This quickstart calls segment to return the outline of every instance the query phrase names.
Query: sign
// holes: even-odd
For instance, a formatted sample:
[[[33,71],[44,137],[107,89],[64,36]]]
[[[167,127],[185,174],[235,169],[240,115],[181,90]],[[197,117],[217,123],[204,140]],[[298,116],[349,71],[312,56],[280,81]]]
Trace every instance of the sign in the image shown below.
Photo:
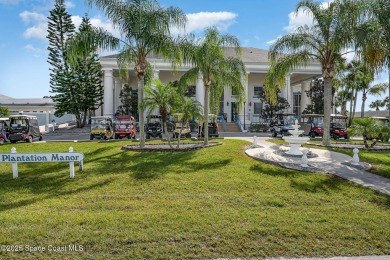
[[[79,162],[79,170],[82,171],[83,169],[83,164],[84,154],[80,153],[73,152],[73,148],[69,147],[69,153],[17,153],[16,148],[12,148],[10,154],[0,154],[0,163],[12,163],[13,179],[18,178],[18,163],[35,162],[69,162],[70,172],[70,177],[74,178],[75,174],[74,173],[74,163],[75,161]]]
[[[17,153],[13,154],[0,154],[0,162],[6,163],[29,162],[69,162],[80,161],[84,159],[84,155],[81,153]]]

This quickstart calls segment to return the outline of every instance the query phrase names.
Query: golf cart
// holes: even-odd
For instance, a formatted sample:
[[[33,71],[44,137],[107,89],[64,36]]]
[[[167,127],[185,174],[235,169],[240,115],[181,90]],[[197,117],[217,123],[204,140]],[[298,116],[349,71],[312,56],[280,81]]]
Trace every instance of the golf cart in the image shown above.
[[[147,120],[147,122],[145,126],[146,139],[150,139],[151,137],[156,138],[158,138],[157,137],[161,139],[162,137],[163,128],[162,127],[162,120],[161,116],[155,115],[150,115]]]
[[[273,121],[272,120],[270,124],[272,135],[273,137],[277,137],[278,134],[284,136],[290,135],[289,130],[294,130],[293,126],[295,123],[295,114],[291,113],[277,113]]]
[[[125,137],[129,138],[135,139],[136,133],[136,127],[134,121],[134,117],[132,116],[126,115],[122,115],[120,116],[116,116],[115,127],[115,139],[121,139]]]
[[[346,126],[348,117],[343,115],[335,114],[331,114],[330,117],[330,129],[331,137],[335,139],[335,140],[341,138],[348,139],[348,135]]]
[[[10,123],[9,118],[0,118],[0,144],[2,144],[6,141],[4,140],[8,140],[9,134],[9,127]]]
[[[307,135],[313,138],[320,136],[323,136],[324,119],[324,115],[318,114],[302,114],[301,116],[300,129],[304,131],[303,135]]]
[[[218,126],[217,121],[216,123],[217,115],[213,114],[209,114],[208,117],[208,136],[211,137],[219,137]],[[198,137],[204,137],[204,131],[205,123],[203,122],[201,122],[199,126],[199,132]]]
[[[183,114],[181,113],[176,113],[172,115],[174,124],[173,137],[174,138],[178,138],[180,134],[181,137],[191,138],[191,130],[188,122],[184,124],[183,124],[182,120]]]
[[[90,140],[93,140],[94,138],[99,139],[105,139],[103,140],[113,139],[114,135],[115,135],[115,131],[113,127],[113,123],[112,119],[104,116],[97,116],[95,117],[91,117],[91,127]]]
[[[34,141],[32,140],[37,137],[40,142],[42,139],[42,135],[41,135],[38,123],[37,118],[36,116],[22,115],[12,115],[9,117],[10,123],[10,133],[8,139],[9,139],[11,143],[15,143],[19,141],[25,141],[30,143]]]

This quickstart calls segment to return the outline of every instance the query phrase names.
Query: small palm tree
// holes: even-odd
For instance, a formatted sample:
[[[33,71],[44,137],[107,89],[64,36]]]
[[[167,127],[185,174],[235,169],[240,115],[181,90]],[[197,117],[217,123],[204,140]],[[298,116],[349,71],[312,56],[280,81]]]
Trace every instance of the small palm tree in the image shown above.
[[[194,67],[188,71],[180,78],[179,85],[185,87],[190,83],[195,83],[201,75],[202,77],[205,90],[204,101],[204,118],[208,117],[210,104],[209,100],[210,90],[214,93],[222,93],[223,87],[231,87],[233,91],[239,95],[239,100],[241,103],[244,99],[244,89],[243,80],[246,75],[245,65],[239,57],[241,50],[239,40],[234,36],[227,34],[222,35],[216,28],[213,27],[206,30],[204,39],[200,40],[190,40],[188,44],[184,46],[185,60]],[[236,53],[236,57],[225,57],[225,47],[233,47]],[[204,128],[205,132],[204,145],[208,145],[208,128]]]
[[[312,15],[314,23],[312,26],[301,26],[294,32],[281,37],[271,46],[269,55],[270,65],[270,69],[267,75],[265,84],[267,93],[272,100],[276,99],[273,89],[285,85],[286,77],[291,70],[304,66],[314,61],[319,61],[322,68],[322,76],[324,80],[324,127],[323,144],[330,145],[330,120],[332,96],[332,81],[338,66],[343,63],[343,55],[348,53],[347,49],[352,45],[354,39],[353,28],[357,23],[358,16],[356,14],[358,10],[353,1],[347,1],[337,0],[330,2],[326,8],[323,7],[321,2],[310,0],[304,0],[297,3],[296,12],[301,9],[305,12]]]
[[[199,101],[192,99],[188,97],[184,97],[186,98],[181,99],[181,101],[178,107],[177,106],[177,111],[180,112],[182,125],[187,125],[193,118],[202,119],[202,111],[203,109],[201,104]],[[181,128],[179,133],[178,138],[177,148],[179,148],[182,128]]]
[[[388,141],[388,130],[389,132],[388,126],[387,126],[382,122],[380,122],[370,117],[366,117],[368,118],[355,118],[352,123],[351,128],[350,126],[349,131],[350,135],[359,136],[363,136],[363,141],[366,148],[370,148],[374,147],[378,140],[380,139]],[[373,139],[373,142],[369,146],[368,141],[369,138]]]
[[[375,109],[377,111],[381,110],[379,109],[385,106],[384,100],[376,100],[372,102],[369,105],[369,107]]]
[[[167,138],[169,146],[173,148],[170,141],[170,137],[168,132],[167,123],[168,116],[175,108],[178,104],[179,98],[177,90],[172,83],[163,84],[160,80],[153,80],[151,86],[147,85],[145,89],[145,97],[142,104],[142,108],[147,109],[147,114],[150,115],[156,110],[158,110],[162,120],[163,124],[164,133]]]

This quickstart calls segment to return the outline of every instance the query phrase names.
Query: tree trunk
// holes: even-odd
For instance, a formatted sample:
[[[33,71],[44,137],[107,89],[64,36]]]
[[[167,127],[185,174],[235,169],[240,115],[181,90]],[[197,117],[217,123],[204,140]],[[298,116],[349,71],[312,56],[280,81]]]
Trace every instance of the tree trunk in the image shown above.
[[[361,113],[361,118],[364,118],[365,106],[365,101],[367,100],[367,96],[365,91],[363,90],[362,98]]]
[[[84,127],[86,125],[86,121],[88,110],[87,109],[85,110],[84,111],[82,123],[82,126],[80,127]]]
[[[350,103],[349,117],[348,122],[348,126],[350,126],[352,121],[352,117],[353,105],[354,102],[353,89],[352,92]]]
[[[208,145],[208,126],[207,122],[208,123],[209,105],[209,85],[205,83],[204,103],[204,130],[203,128],[204,136],[204,145]]]
[[[346,116],[347,114],[346,105],[347,101],[342,101],[341,108],[341,114]]]
[[[324,123],[323,142],[322,140],[323,145],[329,146],[330,144],[330,120],[332,97],[332,78],[330,77],[324,77]]]
[[[388,65],[388,66],[389,82],[388,80],[389,92],[389,101],[388,105],[389,113],[389,119],[390,117],[390,62]],[[388,59],[390,59],[389,56]]]
[[[145,143],[144,120],[144,110],[142,107],[143,98],[144,92],[144,77],[143,75],[139,75],[138,82],[138,105],[139,117],[139,121],[140,141],[140,147],[143,148],[145,147]]]
[[[81,118],[79,113],[75,114],[77,128],[81,128]]]
[[[166,135],[169,147],[172,148],[173,148],[172,143],[171,145],[171,141],[167,127],[167,125],[166,118],[163,122],[164,134]]]
[[[355,115],[357,100],[358,90],[355,90],[354,97],[354,103],[353,110],[351,118],[351,124],[353,120]]]

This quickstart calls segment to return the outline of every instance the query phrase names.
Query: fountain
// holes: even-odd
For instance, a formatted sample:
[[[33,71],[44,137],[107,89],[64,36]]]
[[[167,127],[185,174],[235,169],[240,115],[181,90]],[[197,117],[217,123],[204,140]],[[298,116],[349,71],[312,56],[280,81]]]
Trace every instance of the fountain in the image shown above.
[[[283,139],[290,144],[290,150],[285,153],[287,154],[300,156],[304,154],[300,151],[301,144],[305,143],[311,138],[307,137],[300,137],[300,135],[305,131],[301,130],[297,130],[300,128],[300,125],[298,125],[298,120],[295,120],[295,124],[292,127],[295,129],[287,131],[293,136],[284,136]]]

